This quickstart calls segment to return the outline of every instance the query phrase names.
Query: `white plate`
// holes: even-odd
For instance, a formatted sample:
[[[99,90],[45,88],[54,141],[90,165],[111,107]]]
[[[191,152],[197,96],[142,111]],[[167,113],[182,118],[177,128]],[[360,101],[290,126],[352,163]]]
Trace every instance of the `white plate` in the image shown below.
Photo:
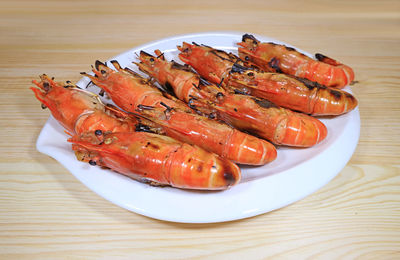
[[[358,143],[360,127],[359,113],[358,108],[349,113],[335,118],[322,119],[328,129],[327,138],[321,143],[311,148],[303,149],[278,148],[278,157],[273,163],[260,167],[242,167],[242,181],[237,185],[226,191],[212,192],[189,191],[166,187],[165,188],[153,187],[133,180],[109,170],[104,170],[76,160],[63,128],[51,116],[44,126],[37,141],[37,149],[41,152],[55,158],[86,186],[104,198],[128,210],[150,217],[167,221],[193,223],[203,223],[220,222],[246,218],[278,209],[301,199],[317,190],[326,184],[340,172],[350,159]],[[165,53],[167,59],[174,59],[178,62],[176,45],[180,45],[184,41],[201,43],[229,51],[236,51],[235,43],[241,41],[242,33],[214,32],[179,36],[165,39],[140,46],[114,57],[122,65],[137,70],[130,62],[138,59],[136,55],[141,49],[151,53],[154,49],[159,49]],[[273,39],[256,35],[259,40],[282,43]],[[83,78],[78,84],[83,88],[89,82],[87,78]]]

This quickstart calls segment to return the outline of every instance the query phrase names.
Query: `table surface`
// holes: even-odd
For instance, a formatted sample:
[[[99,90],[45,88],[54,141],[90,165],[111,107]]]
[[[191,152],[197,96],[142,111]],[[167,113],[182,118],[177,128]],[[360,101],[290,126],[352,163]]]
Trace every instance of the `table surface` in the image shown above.
[[[53,259],[60,258],[99,259],[142,257],[154,259],[243,257],[258,258],[353,258],[357,257],[374,259],[400,258],[400,126],[400,58],[400,1],[207,1],[197,1],[190,4],[186,1],[0,1],[0,105],[2,112],[0,118],[0,195],[0,257],[22,259],[26,258]],[[358,99],[362,126],[359,144],[349,163],[330,183],[305,199],[276,211],[246,219],[226,223],[204,224],[189,224],[173,223],[152,219],[124,210],[100,197],[83,185],[55,160],[36,151],[35,142],[42,127],[49,116],[48,110],[42,110],[29,89],[32,79],[43,73],[54,76],[61,81],[81,79],[80,71],[87,71],[96,59],[104,60],[129,49],[147,42],[173,35],[207,31],[239,31],[264,35],[287,42],[309,52],[320,52],[333,57],[354,68],[358,82],[352,89]]]

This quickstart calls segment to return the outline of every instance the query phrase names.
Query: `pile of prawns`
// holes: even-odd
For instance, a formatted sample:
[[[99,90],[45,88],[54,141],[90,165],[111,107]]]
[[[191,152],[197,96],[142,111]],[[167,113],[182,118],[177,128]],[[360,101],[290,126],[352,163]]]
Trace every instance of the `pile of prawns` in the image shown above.
[[[245,34],[239,43],[238,56],[204,45],[184,43],[178,47],[180,60],[186,65],[166,60],[161,50],[155,50],[154,55],[141,51],[137,61],[133,63],[149,77],[144,77],[129,68],[123,68],[116,60],[110,61],[116,70],[97,60],[92,70],[93,75],[81,72],[105,92],[119,108],[104,104],[97,95],[69,83],[58,83],[43,73],[40,82],[32,81],[37,87],[31,88],[44,109],[49,108],[53,116],[71,136],[68,140],[78,160],[110,169],[139,181],[153,185],[168,186],[187,189],[224,190],[238,183],[241,178],[240,168],[235,164],[263,165],[273,161],[277,156],[276,146],[282,145],[292,147],[310,147],[323,141],[327,135],[327,127],[315,117],[323,115],[336,116],[349,112],[357,106],[357,100],[350,94],[340,89],[354,81],[354,74],[351,68],[321,54],[316,55],[317,60],[308,57],[292,48],[272,43],[262,43],[253,36]]]

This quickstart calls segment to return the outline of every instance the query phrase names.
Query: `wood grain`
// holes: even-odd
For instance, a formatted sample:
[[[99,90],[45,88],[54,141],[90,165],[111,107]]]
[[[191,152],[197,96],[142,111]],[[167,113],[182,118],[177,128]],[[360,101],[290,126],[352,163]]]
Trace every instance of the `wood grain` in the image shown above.
[[[0,1],[0,108],[2,112],[0,118],[0,259],[106,259],[114,258],[167,259],[208,258],[212,259],[265,258],[290,259],[308,258],[319,259],[400,259],[400,253],[400,52],[400,3],[396,1],[207,1],[190,2],[184,1]],[[32,79],[43,73],[54,76],[59,80],[79,80],[79,71],[87,71],[96,59],[107,59],[130,48],[157,39],[178,34],[218,30],[249,32],[269,36],[292,44],[309,52],[322,52],[354,67],[358,82],[352,89],[358,99],[362,125],[359,145],[350,162],[334,180],[314,194],[285,208],[256,217],[233,222],[201,225],[170,223],[147,218],[124,210],[106,201],[90,191],[54,160],[37,152],[35,142],[40,130],[49,116],[48,111],[42,111],[28,88]]]

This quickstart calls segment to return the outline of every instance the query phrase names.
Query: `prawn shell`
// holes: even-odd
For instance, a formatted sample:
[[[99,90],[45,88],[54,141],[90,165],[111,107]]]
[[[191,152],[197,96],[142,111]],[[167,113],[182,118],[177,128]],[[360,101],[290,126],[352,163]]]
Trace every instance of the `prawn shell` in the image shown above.
[[[239,167],[228,160],[222,158],[217,155],[206,151],[198,147],[177,141],[169,137],[149,133],[138,132],[134,133],[113,133],[104,135],[101,141],[92,135],[88,134],[79,136],[74,136],[68,140],[74,144],[74,149],[81,154],[86,152],[88,160],[95,164],[108,168],[134,179],[144,182],[160,185],[168,185],[179,188],[192,189],[217,190],[224,190],[236,184],[240,181],[241,175]]]
[[[324,55],[320,54],[316,54],[317,61],[299,52],[294,48],[283,45],[270,42],[263,43],[257,40],[253,35],[245,34],[242,38],[242,42],[238,43],[239,47],[238,50],[240,58],[245,60],[265,71],[270,72],[276,72],[288,74],[313,81],[328,87],[342,88],[350,84],[354,79],[354,72],[350,67]]]
[[[53,116],[65,129],[71,133],[75,133],[80,134],[85,132],[98,130],[105,131],[134,131],[137,122],[135,118],[124,114],[122,111],[113,111],[107,108],[95,94],[75,87],[71,85],[67,85],[53,81],[47,75],[43,74],[40,82],[32,81],[36,84],[37,88],[32,87],[31,89],[34,93],[37,99],[46,107],[50,110]]]
[[[231,88],[241,90],[257,97],[263,98],[283,107],[315,116],[334,115],[340,115],[349,112],[359,105],[357,99],[351,94],[345,91],[338,89],[329,88],[325,86],[305,80],[278,73],[273,73],[251,70],[244,73],[232,73],[227,83]]]

